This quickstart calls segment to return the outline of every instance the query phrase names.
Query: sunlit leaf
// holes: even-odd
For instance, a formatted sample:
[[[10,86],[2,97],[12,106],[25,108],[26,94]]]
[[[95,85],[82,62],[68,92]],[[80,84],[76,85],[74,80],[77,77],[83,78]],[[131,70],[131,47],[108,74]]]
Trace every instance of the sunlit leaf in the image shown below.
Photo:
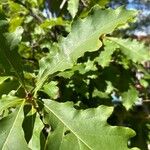
[[[130,128],[122,127],[110,126],[107,122],[108,117],[110,116],[113,110],[113,108],[112,107],[100,106],[98,108],[83,110],[77,110],[73,107],[71,103],[59,103],[54,101],[48,100],[42,100],[44,101],[44,105],[48,113],[49,120],[52,130],[49,135],[48,141],[46,143],[46,149],[60,149],[64,150],[69,148],[74,150],[75,149],[80,148],[93,150],[91,149],[102,149],[106,150],[109,149],[126,150],[130,150],[127,146],[127,142],[131,137],[135,135],[133,130],[129,129]],[[71,139],[68,138],[70,137]],[[56,143],[58,144],[53,144]],[[132,148],[135,149],[137,148]]]
[[[99,56],[99,57],[96,58],[96,60],[100,66],[101,65],[103,67],[104,67],[108,66],[111,61],[111,56],[114,52],[118,46],[112,42],[107,40],[104,40],[104,51],[101,52]]]
[[[78,10],[79,4],[79,0],[69,0],[68,3],[68,10],[73,18],[74,18]]]
[[[20,103],[24,100],[14,96],[8,96],[10,95],[7,96],[3,96],[0,100],[0,113],[5,110],[11,107],[14,107],[18,105],[18,104],[22,104]]]
[[[23,131],[22,127],[23,115],[23,104],[24,106],[23,102],[19,109],[16,109],[12,114],[7,117],[0,120],[0,137],[1,135],[0,144],[0,149],[3,150],[13,149],[16,150],[22,149],[25,150],[29,150],[29,149],[25,140]]]
[[[136,102],[138,101],[138,94],[137,90],[133,87],[129,87],[131,88],[126,92],[125,91],[122,95],[122,100],[123,104],[126,108],[127,110],[131,108],[135,103]]]
[[[142,63],[143,61],[147,61],[150,60],[150,54],[148,50],[144,45],[143,43],[139,43],[138,41],[134,40],[132,41],[128,39],[114,38],[107,38],[112,41],[120,47],[122,53],[126,55],[126,57],[130,59],[134,62],[137,63],[135,62]]]
[[[21,27],[18,27],[15,32],[10,33],[9,34],[5,28],[7,27],[7,23],[5,26],[4,21],[5,21],[6,24],[6,20],[1,20],[0,19],[0,25],[1,23],[3,23],[2,27],[1,24],[0,27],[0,35],[1,33],[0,39],[0,43],[4,43],[2,44],[0,44],[0,64],[3,66],[4,70],[5,73],[9,74],[13,72],[15,72],[15,74],[23,85],[24,85],[24,81],[22,68],[21,64],[20,57],[17,52],[17,47],[20,42],[22,36],[23,30]]]
[[[128,11],[121,7],[115,10],[110,9],[104,10],[102,10],[98,7],[94,7],[94,8],[91,13],[88,17],[84,19],[80,19],[73,23],[72,30],[70,34],[65,38],[63,38],[58,47],[59,51],[52,59],[51,56],[49,56],[45,57],[40,60],[40,68],[37,81],[35,92],[39,90],[49,75],[51,75],[59,71],[63,71],[63,70],[71,68],[76,62],[76,61],[79,57],[83,56],[84,53],[88,51],[95,51],[99,49],[102,45],[102,42],[98,38],[104,34],[112,33],[111,32],[117,27],[125,23],[136,15],[135,11]]]

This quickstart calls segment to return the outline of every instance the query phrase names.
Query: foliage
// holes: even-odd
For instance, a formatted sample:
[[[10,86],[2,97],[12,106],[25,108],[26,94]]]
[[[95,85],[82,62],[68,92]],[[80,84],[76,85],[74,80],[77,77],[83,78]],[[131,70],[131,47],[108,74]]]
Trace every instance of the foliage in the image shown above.
[[[4,150],[11,149],[15,150],[22,149],[31,149],[35,150],[50,149],[55,150],[59,149],[84,150],[93,149],[97,150],[102,149],[106,150],[111,149],[117,150],[140,149],[144,150],[148,149],[149,135],[149,100],[150,96],[149,87],[150,79],[149,70],[145,69],[143,64],[150,59],[148,48],[145,45],[134,40],[113,37],[113,32],[135,20],[137,12],[132,10],[127,10],[123,7],[119,7],[115,9],[107,8],[108,0],[98,1],[87,0],[87,1],[72,0],[64,1],[25,0],[4,0],[0,2],[0,89],[0,149]],[[48,7],[50,2],[53,2],[50,9]]]

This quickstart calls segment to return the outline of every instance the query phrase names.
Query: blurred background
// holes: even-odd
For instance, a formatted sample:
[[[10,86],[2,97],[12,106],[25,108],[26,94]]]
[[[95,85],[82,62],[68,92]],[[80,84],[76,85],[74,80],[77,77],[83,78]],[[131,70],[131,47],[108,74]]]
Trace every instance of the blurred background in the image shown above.
[[[138,20],[136,20],[136,23],[132,24],[130,27],[123,30],[120,30],[120,34],[123,34],[123,36],[129,36],[137,39],[144,42],[149,45],[150,41],[150,0],[110,0],[80,0],[80,6],[79,10],[81,10],[90,7],[91,5],[100,4],[104,3],[106,7],[110,7],[115,8],[120,6],[123,5],[128,9],[133,9],[138,10],[139,14],[138,16]],[[67,4],[67,0],[46,0],[45,3],[44,15],[48,18],[58,17],[61,13],[65,13],[64,11],[66,10]],[[65,16],[66,18],[69,17],[66,13]]]

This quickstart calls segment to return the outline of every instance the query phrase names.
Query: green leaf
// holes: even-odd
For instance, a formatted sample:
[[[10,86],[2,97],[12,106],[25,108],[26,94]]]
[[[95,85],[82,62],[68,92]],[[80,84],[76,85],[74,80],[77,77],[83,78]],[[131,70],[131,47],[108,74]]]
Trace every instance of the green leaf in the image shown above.
[[[12,74],[12,72],[15,72],[16,75],[22,84],[23,86],[24,84],[24,80],[22,68],[21,63],[21,59],[17,52],[17,48],[19,43],[20,43],[23,31],[24,30],[20,27],[17,28],[15,32],[10,33],[6,33],[7,30],[4,28],[8,25],[3,23],[7,21],[5,20],[0,20],[0,35],[1,33],[0,39],[0,43],[4,43],[2,44],[0,44],[0,63],[3,67],[4,71],[2,71],[8,74]]]
[[[134,40],[131,41],[130,39],[113,38],[109,37],[111,38],[107,38],[112,41],[120,47],[121,51],[125,54],[127,58],[132,60],[133,62],[138,63],[142,63],[144,61],[150,60],[150,54],[148,50],[144,45],[144,43],[139,43],[138,41]]]
[[[104,40],[104,44],[105,48],[104,46],[104,51],[102,51],[98,57],[97,56],[96,60],[100,66],[101,65],[103,67],[104,67],[108,66],[111,61],[111,56],[118,46],[114,43],[113,42],[108,40]]]
[[[46,84],[45,84],[43,88],[44,88],[44,92],[49,95],[51,99],[55,99],[58,98],[59,94],[59,88],[57,86],[58,83],[55,81],[51,81],[50,83]]]
[[[63,19],[59,17],[60,18],[53,18],[45,20],[40,26],[40,27],[44,29],[45,28],[51,29],[52,27],[57,26],[64,26],[68,23],[67,22],[63,20]]]
[[[36,117],[34,123],[34,127],[32,132],[32,134],[33,132],[32,137],[28,144],[29,148],[33,150],[41,150],[40,147],[41,147],[40,144],[40,137],[42,130],[44,127],[44,126],[41,120],[40,119],[40,118],[38,114],[36,114]]]
[[[126,108],[128,110],[134,105],[137,100],[138,102],[138,94],[137,90],[133,87],[129,87],[131,88],[126,92],[125,91],[122,95],[122,100],[123,104]]]
[[[73,108],[72,103],[59,103],[54,101],[48,100],[42,100],[44,101],[44,105],[47,111],[49,119],[49,122],[51,126],[52,130],[49,135],[48,141],[46,143],[46,149],[65,149],[81,149],[94,150],[92,149],[99,150],[97,149],[107,150],[111,149],[113,150],[117,149],[118,150],[130,150],[127,146],[127,142],[131,137],[135,135],[134,131],[128,128],[124,127],[110,126],[107,122],[108,117],[110,116],[114,108],[105,106],[99,106],[98,108],[83,110],[77,110]],[[132,148],[135,149],[137,148]]]
[[[2,95],[8,95],[12,90],[17,89],[20,85],[20,83],[18,82],[19,81],[13,78],[13,80],[11,79],[10,78],[7,82],[7,79],[4,83],[3,81],[3,84],[0,85],[0,99]]]
[[[5,110],[11,107],[13,107],[19,104],[22,104],[20,103],[24,100],[23,99],[13,96],[7,95],[9,96],[3,96],[0,100],[0,113]]]
[[[68,3],[68,10],[70,13],[72,17],[73,18],[74,18],[78,10],[79,4],[79,0],[69,0]]]
[[[90,15],[84,19],[80,19],[74,22],[71,33],[65,38],[63,38],[58,47],[59,51],[54,57],[48,56],[41,59],[39,63],[40,67],[36,86],[35,93],[39,90],[49,75],[51,75],[59,71],[63,71],[72,67],[76,62],[79,57],[83,56],[85,52],[90,51],[90,52],[98,50],[102,45],[102,42],[98,38],[104,34],[106,34],[111,33],[114,29],[120,25],[124,24],[136,15],[135,11],[130,11],[125,9],[121,7],[115,10],[110,9],[104,10],[102,10],[98,7],[94,7]]]
[[[0,84],[1,84],[6,80],[12,77],[8,76],[0,76]]]
[[[110,0],[87,0],[90,6],[89,8],[95,5],[96,4],[100,5],[101,7],[105,7],[105,5],[109,3]]]
[[[110,0],[96,0],[99,5],[103,7],[104,6],[109,3]]]
[[[0,138],[1,136],[0,143],[0,149],[3,150],[9,150],[7,149],[18,150],[22,149],[25,150],[29,150],[29,149],[25,140],[24,135],[22,128],[23,114],[23,107],[24,103],[23,102],[20,108],[19,108],[9,116],[0,120]]]

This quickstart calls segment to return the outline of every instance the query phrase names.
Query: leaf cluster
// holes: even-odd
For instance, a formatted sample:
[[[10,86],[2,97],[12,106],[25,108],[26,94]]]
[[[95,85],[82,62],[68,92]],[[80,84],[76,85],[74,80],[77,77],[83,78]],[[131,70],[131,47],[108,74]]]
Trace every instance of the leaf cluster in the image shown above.
[[[85,0],[52,1],[36,0],[4,0],[0,2],[0,102],[0,149],[5,150],[9,149],[16,150],[22,149],[43,150],[64,150],[68,149],[75,150],[100,150],[98,149],[109,150],[148,149],[149,135],[149,111],[150,107],[149,103],[150,95],[149,87],[150,79],[149,70],[143,65],[150,60],[150,54],[148,49],[144,44],[134,40],[114,37],[112,33],[125,25],[131,22],[135,19],[137,12],[132,10],[126,10],[123,6],[116,9],[106,8],[107,0],[99,1]],[[51,6],[49,2],[53,2]]]

